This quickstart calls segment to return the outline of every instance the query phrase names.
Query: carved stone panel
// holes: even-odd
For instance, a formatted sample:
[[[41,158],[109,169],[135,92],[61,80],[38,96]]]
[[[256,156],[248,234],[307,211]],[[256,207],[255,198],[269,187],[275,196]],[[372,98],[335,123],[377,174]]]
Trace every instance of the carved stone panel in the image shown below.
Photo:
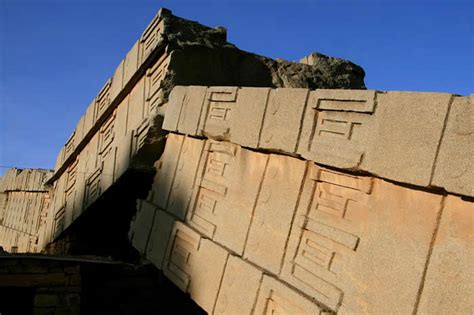
[[[350,313],[412,313],[416,302],[417,293],[421,283],[424,268],[441,203],[441,196],[397,186],[381,180],[341,173],[312,165],[304,188],[288,245],[281,277],[300,290],[313,297],[334,311]],[[380,288],[391,282],[393,292],[405,292],[402,296]],[[402,284],[393,279],[405,279]],[[387,268],[387,266],[397,266],[397,268]]]

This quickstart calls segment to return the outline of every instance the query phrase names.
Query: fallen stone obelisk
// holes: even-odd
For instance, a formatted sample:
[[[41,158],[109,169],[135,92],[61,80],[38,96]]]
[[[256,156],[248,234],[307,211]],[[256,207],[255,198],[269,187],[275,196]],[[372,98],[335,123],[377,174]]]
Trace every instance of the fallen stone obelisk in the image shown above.
[[[53,196],[38,248],[50,253],[105,255],[132,261],[149,261],[208,313],[232,314],[470,314],[474,312],[474,95],[462,96],[445,93],[382,91],[365,89],[363,69],[349,61],[313,53],[296,62],[274,60],[239,50],[227,41],[225,28],[211,28],[173,16],[169,10],[160,11],[92,102],[58,156],[54,173],[48,180]]]

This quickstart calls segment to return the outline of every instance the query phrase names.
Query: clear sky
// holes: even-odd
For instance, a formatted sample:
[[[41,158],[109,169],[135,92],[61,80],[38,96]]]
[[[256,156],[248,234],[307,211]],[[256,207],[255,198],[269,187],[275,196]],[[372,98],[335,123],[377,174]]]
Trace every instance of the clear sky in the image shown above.
[[[0,0],[0,166],[8,166],[53,168],[57,153],[72,131],[83,112],[160,7],[168,7],[176,15],[197,21],[210,26],[225,26],[228,30],[228,40],[242,49],[275,58],[279,57],[289,60],[297,60],[313,51],[351,60],[366,70],[366,84],[369,89],[449,92],[464,95],[474,93],[474,0],[378,1],[309,1],[288,0],[220,1],[70,0]],[[0,175],[5,171],[0,167]]]

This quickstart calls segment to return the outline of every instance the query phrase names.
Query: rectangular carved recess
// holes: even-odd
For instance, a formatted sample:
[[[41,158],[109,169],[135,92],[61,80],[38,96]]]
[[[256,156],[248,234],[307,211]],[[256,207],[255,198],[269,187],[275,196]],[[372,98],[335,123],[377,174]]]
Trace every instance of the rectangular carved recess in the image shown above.
[[[143,53],[143,61],[148,57],[156,46],[160,38],[161,33],[163,33],[164,27],[164,22],[157,17],[156,17],[152,23],[147,27],[142,36],[140,41]]]
[[[115,118],[116,114],[114,112],[108,119],[101,127],[100,129],[99,140],[99,156],[100,154],[102,160],[104,159],[111,150],[111,145],[114,139],[115,134],[114,130],[114,126]]]
[[[230,118],[234,109],[237,98],[238,91],[238,87],[210,87],[207,92],[206,97],[205,112],[204,110],[205,119],[201,119],[200,130],[212,133],[225,135],[229,133],[230,127]]]
[[[77,170],[78,160],[76,159],[73,163],[69,165],[67,170],[66,173],[67,174],[66,179],[66,195],[74,186],[76,181],[77,175]]]
[[[376,91],[348,91],[316,90],[314,94],[315,101],[312,106],[314,118],[312,123],[311,136],[307,145],[306,149],[319,157],[315,159],[323,163],[327,160],[336,160],[338,165],[344,167],[353,167],[359,165],[362,161],[365,151],[364,142],[370,117],[375,111],[376,99]]]
[[[177,228],[174,235],[172,242],[171,252],[166,267],[170,273],[167,275],[172,277],[174,282],[177,286],[186,293],[191,280],[190,274],[192,271],[190,263],[190,257],[196,254],[199,249],[200,240],[197,234],[192,234],[187,232],[187,229],[183,229]]]
[[[133,130],[132,135],[132,157],[142,148],[145,142],[148,133],[149,125],[148,119],[145,119],[136,130]]]
[[[208,110],[208,119],[223,120],[227,120],[233,105],[235,104],[237,97],[237,87],[224,87],[214,88],[212,87],[208,89],[207,98],[209,103]]]
[[[107,109],[111,102],[110,95],[110,89],[112,80],[110,78],[105,84],[103,88],[101,89],[96,98],[95,105],[95,110],[94,121],[97,121],[100,117],[105,111]]]
[[[54,236],[56,237],[63,231],[64,227],[65,208],[66,207],[61,207],[56,213],[54,217]]]
[[[229,168],[236,153],[235,147],[226,143],[218,142],[210,142],[209,146],[207,150],[207,155],[203,174],[199,184],[197,194],[192,211],[190,215],[190,220],[197,226],[199,230],[207,236],[213,238],[216,228],[214,221],[215,212],[218,202],[225,198],[228,188],[217,181],[224,182],[224,172],[226,168]]]
[[[146,73],[146,95],[147,111],[150,113],[154,111],[160,104],[161,101],[159,92],[161,83],[165,76],[170,59],[165,53],[160,58],[155,64],[155,65],[148,69]]]
[[[96,169],[89,177],[86,181],[85,198],[85,205],[88,206],[90,205],[100,196],[101,192],[101,187],[100,182],[103,166],[102,168],[102,165]]]
[[[338,277],[345,263],[351,255],[355,255],[361,238],[353,232],[358,230],[351,218],[352,215],[366,211],[366,205],[370,197],[372,186],[372,178],[366,177],[353,176],[319,168],[314,165],[310,171],[311,189],[312,193],[308,208],[298,224],[299,232],[299,240],[285,271],[289,273],[290,280],[297,284],[304,284],[312,290],[311,294],[335,311],[342,301],[344,293],[338,286]]]
[[[75,147],[75,131],[74,131],[67,141],[65,145],[64,154],[63,160],[67,160],[65,159],[74,151]]]

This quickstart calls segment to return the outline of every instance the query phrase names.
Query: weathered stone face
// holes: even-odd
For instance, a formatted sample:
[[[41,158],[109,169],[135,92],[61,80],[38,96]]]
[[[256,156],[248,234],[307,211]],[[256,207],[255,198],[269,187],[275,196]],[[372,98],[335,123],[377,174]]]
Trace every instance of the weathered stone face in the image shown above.
[[[468,126],[474,125],[470,113],[472,97],[463,97],[442,93],[406,92],[386,92],[366,90],[342,90],[320,89],[313,91],[305,89],[283,89],[223,87],[183,87],[177,86],[171,95],[162,128],[170,131],[213,139],[230,141],[250,148],[278,152],[289,155],[294,155],[329,166],[355,171],[362,171],[399,182],[426,187],[435,186],[443,188],[450,192],[474,197],[474,187],[471,181],[472,146],[473,137]],[[449,155],[454,158],[447,163]]]
[[[473,98],[441,93],[375,91],[365,89],[363,69],[351,62],[314,53],[296,63],[271,59],[242,51],[226,41],[226,31],[221,28],[211,28],[173,16],[168,10],[161,10],[149,25],[79,120],[78,125],[59,154],[54,173],[47,183],[53,185],[53,195],[40,245],[54,240],[49,251],[90,253],[135,258],[138,252],[209,313],[262,314],[266,313],[369,314],[445,312],[472,313],[472,234],[474,185]],[[130,255],[129,241],[136,250]]]
[[[131,229],[133,244],[177,285],[209,313],[240,311],[244,313],[255,304],[257,309],[323,310],[341,313],[410,313],[429,308],[429,300],[441,295],[434,279],[439,272],[445,277],[469,279],[449,289],[455,297],[467,294],[472,275],[467,266],[472,246],[469,242],[473,203],[456,197],[407,187],[371,176],[327,168],[293,157],[250,150],[229,142],[193,138],[170,133],[163,155],[155,165],[157,171],[152,189],[146,201],[141,201],[141,209],[137,214]],[[442,308],[449,307],[456,299],[444,297]],[[472,298],[458,310],[462,313],[472,306]],[[263,296],[272,295],[273,303],[270,307]],[[279,290],[295,297],[290,300],[279,294]],[[458,258],[448,264],[441,262],[454,256]],[[220,288],[211,283],[223,279]]]
[[[163,149],[167,132],[162,129],[163,116],[166,111],[164,105],[168,101],[171,90],[177,85],[237,85],[261,87],[322,88],[349,88],[364,89],[364,73],[362,69],[350,62],[335,58],[321,57],[321,66],[277,61],[240,50],[226,41],[226,31],[222,28],[211,28],[173,16],[169,10],[161,10],[145,30],[140,38],[116,69],[113,76],[106,82],[79,121],[77,126],[58,156],[54,174],[48,183],[54,186],[55,195],[45,239],[52,240],[60,235],[88,209],[94,205],[100,198],[130,170],[148,172],[153,170],[153,164],[160,156]],[[263,105],[254,109],[260,113]],[[242,115],[249,114],[243,109]],[[133,200],[138,196],[129,196]]]

